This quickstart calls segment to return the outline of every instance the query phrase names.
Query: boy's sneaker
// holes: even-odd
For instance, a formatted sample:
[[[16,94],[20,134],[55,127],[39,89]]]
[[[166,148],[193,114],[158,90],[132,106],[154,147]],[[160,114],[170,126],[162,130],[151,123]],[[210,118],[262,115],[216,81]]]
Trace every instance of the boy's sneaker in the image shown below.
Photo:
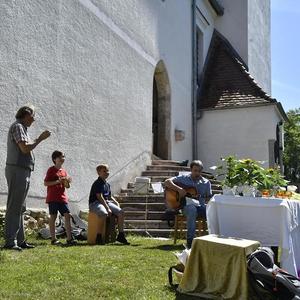
[[[67,246],[74,246],[78,244],[77,240],[73,239],[69,240],[67,240],[66,243]]]
[[[60,246],[61,244],[61,242],[59,240],[55,239],[56,240],[51,240],[51,245]]]
[[[117,235],[116,241],[120,242],[121,243],[126,245],[130,245],[130,244],[127,240],[124,234],[124,232],[119,232],[118,237]]]

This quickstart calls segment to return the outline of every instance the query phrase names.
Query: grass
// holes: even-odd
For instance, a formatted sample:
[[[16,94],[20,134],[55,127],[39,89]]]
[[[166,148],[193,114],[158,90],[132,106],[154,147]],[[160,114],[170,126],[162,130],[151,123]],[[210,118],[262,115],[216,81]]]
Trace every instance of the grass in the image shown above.
[[[99,246],[88,246],[85,242],[81,242],[79,246],[69,247],[63,247],[51,246],[48,241],[34,239],[29,240],[38,246],[34,249],[17,252],[4,250],[0,251],[0,299],[80,299],[170,299],[175,299],[175,292],[169,287],[167,274],[169,267],[177,263],[177,259],[171,252],[180,251],[184,248],[179,244],[175,246],[171,240],[161,240],[129,236],[130,246],[111,244]]]

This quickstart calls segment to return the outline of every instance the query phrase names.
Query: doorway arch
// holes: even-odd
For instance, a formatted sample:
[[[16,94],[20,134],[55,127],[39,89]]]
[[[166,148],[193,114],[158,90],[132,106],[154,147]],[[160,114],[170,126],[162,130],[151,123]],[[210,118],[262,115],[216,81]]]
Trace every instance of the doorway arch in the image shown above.
[[[153,154],[158,157],[162,159],[171,159],[171,107],[170,86],[168,74],[165,65],[162,60],[157,63],[154,73],[153,82],[153,99],[152,122],[153,146]]]

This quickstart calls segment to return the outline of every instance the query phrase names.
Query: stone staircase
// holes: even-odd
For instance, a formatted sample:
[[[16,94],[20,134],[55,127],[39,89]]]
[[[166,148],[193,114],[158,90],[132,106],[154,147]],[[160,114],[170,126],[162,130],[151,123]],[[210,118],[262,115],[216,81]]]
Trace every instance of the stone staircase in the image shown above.
[[[166,208],[164,200],[164,194],[154,194],[151,188],[147,195],[140,195],[134,194],[134,182],[128,183],[127,189],[123,189],[120,194],[114,196],[119,202],[125,213],[125,231],[126,233],[158,237],[170,237],[173,230],[162,217]],[[183,171],[189,171],[190,167],[180,166],[179,162],[168,160],[153,160],[151,165],[147,166],[147,169],[140,175],[150,178],[152,183],[157,182],[163,182],[168,178],[176,176]],[[221,193],[221,187],[219,181],[215,180],[213,176],[209,173],[203,172],[202,175],[210,180],[212,184],[212,189],[214,194]]]

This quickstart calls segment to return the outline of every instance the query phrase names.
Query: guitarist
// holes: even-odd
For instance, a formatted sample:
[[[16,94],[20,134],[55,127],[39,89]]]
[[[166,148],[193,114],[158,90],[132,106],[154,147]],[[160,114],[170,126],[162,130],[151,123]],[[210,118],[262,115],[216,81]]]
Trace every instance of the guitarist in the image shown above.
[[[199,203],[194,203],[188,204],[183,207],[183,213],[187,220],[187,248],[191,249],[192,242],[195,235],[196,227],[196,220],[198,216],[200,216],[206,219],[206,207],[205,200],[209,199],[212,196],[211,185],[210,181],[200,175],[203,169],[203,163],[199,160],[195,160],[191,162],[190,167],[191,172],[187,175],[178,175],[180,176],[170,178],[165,181],[165,186],[178,192],[180,198],[186,197],[187,191],[181,186],[188,187],[193,187],[197,190],[198,194],[197,201],[198,199]]]

